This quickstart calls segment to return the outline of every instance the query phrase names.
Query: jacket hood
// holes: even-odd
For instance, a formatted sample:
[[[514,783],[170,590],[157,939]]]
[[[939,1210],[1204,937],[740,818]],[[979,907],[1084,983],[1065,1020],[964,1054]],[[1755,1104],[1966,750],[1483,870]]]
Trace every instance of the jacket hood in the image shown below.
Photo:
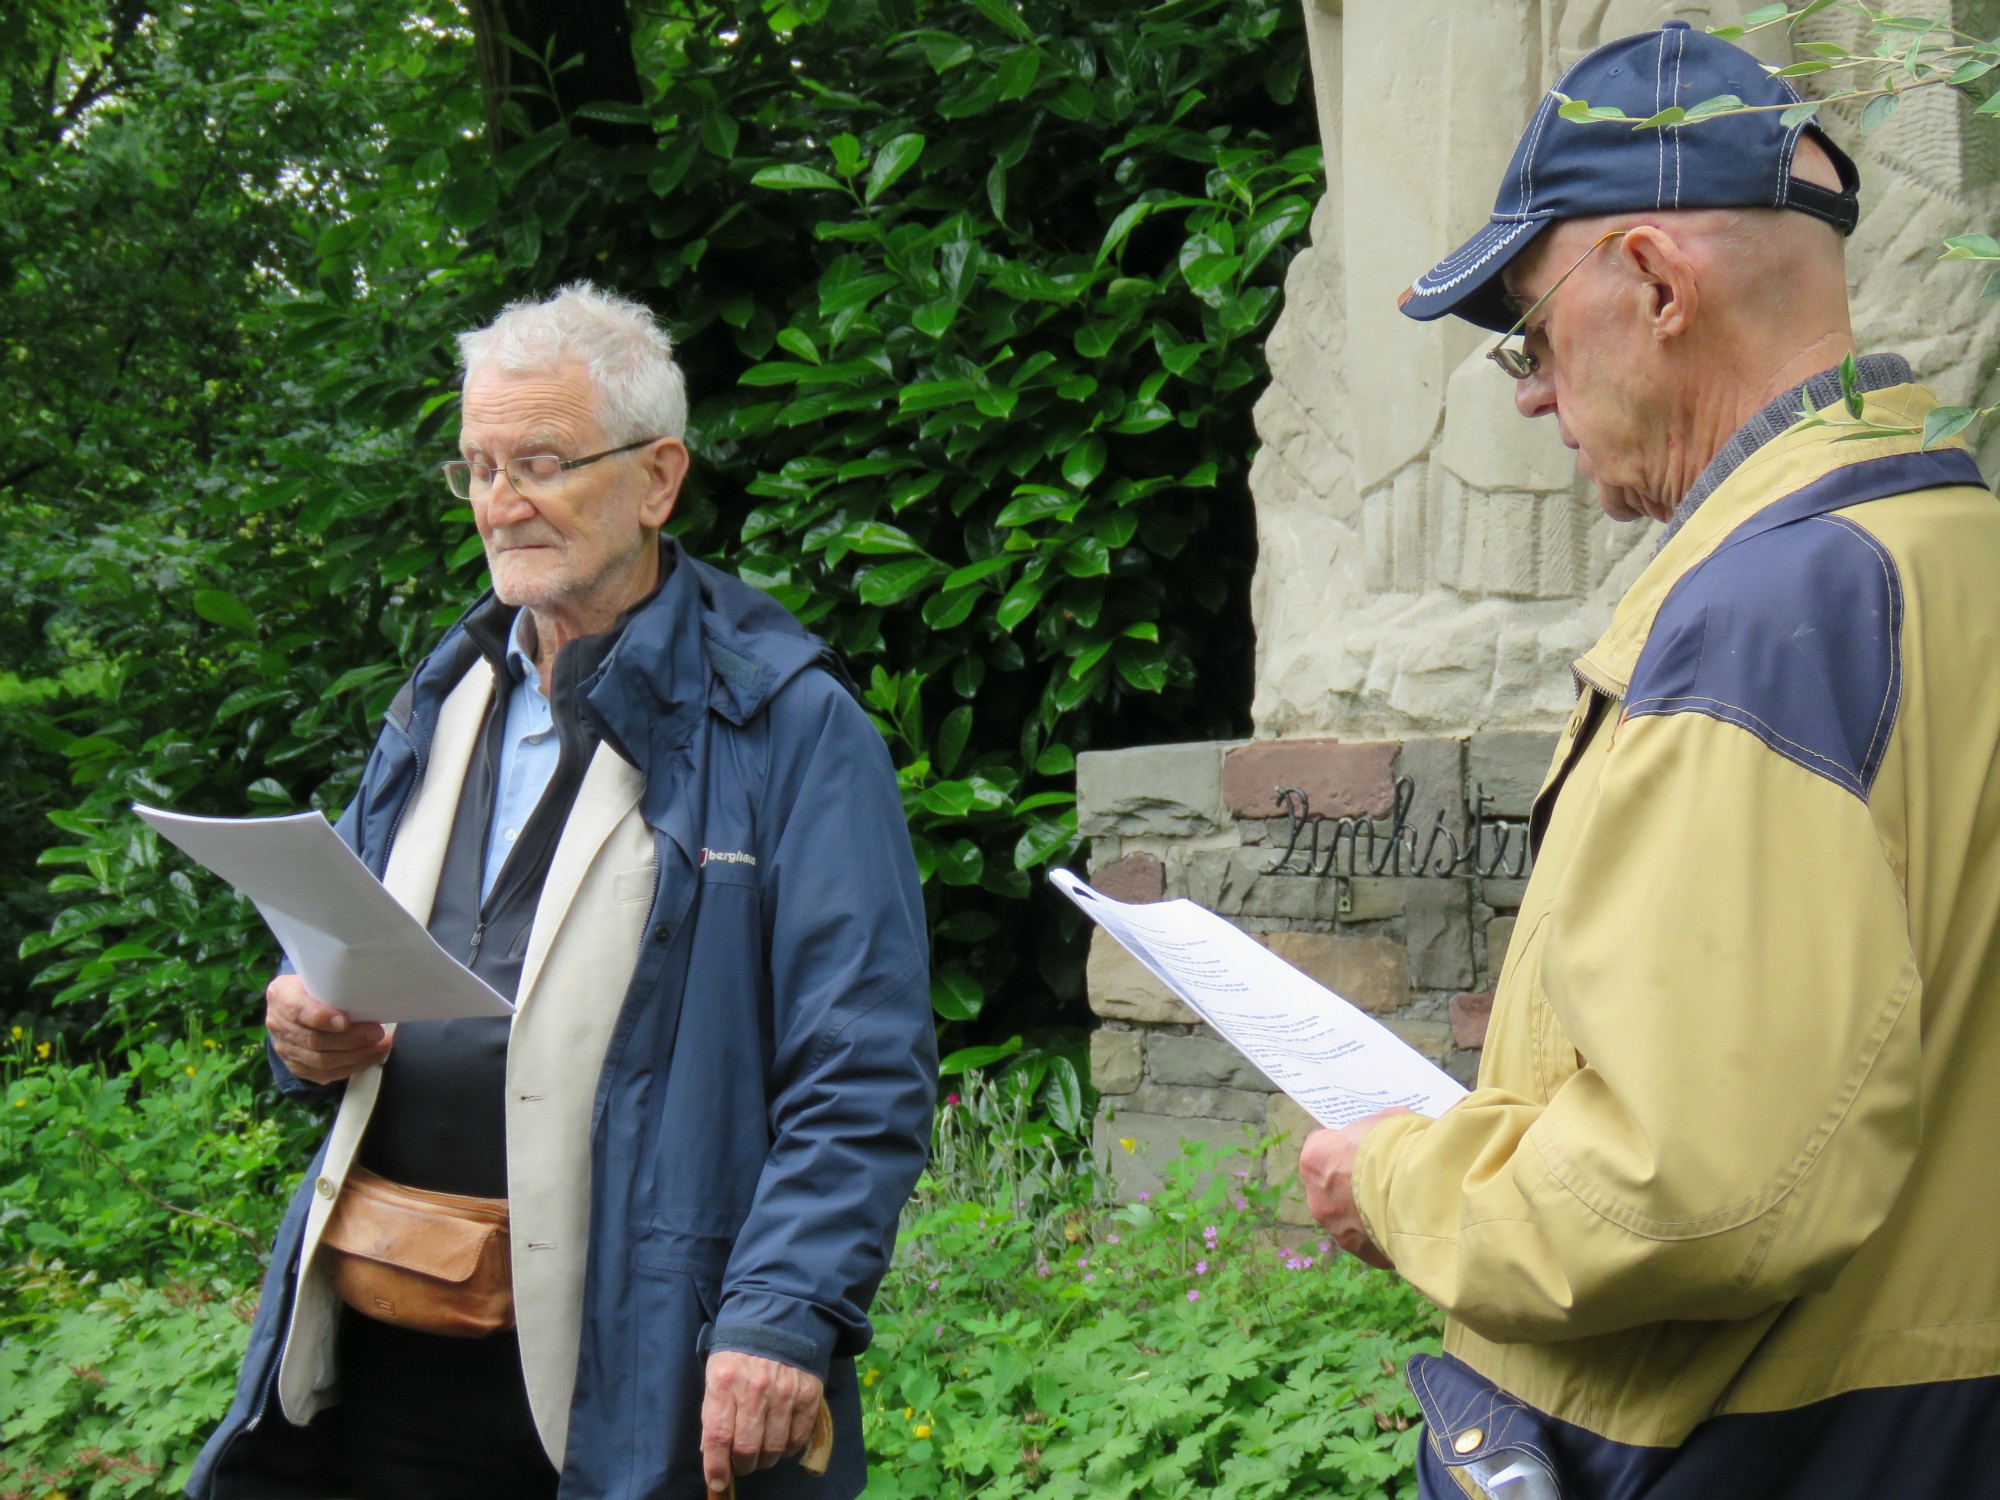
[[[854,685],[833,650],[767,594],[687,554],[676,538],[662,537],[664,581],[656,595],[631,618],[617,644],[586,690],[587,703],[607,736],[640,770],[688,739],[704,711],[712,711],[739,727],[756,718],[784,684],[815,666],[828,670],[850,693]]]

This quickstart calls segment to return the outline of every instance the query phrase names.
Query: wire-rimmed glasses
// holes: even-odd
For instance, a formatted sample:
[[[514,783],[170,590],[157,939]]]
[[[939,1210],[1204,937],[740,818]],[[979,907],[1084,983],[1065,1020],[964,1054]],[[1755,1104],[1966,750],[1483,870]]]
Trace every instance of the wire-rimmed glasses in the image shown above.
[[[483,459],[445,461],[439,466],[450,491],[459,500],[482,498],[491,490],[496,476],[503,471],[515,491],[526,494],[550,494],[560,489],[568,472],[608,457],[632,451],[659,440],[651,437],[570,460],[555,454],[540,454],[516,456],[497,466]]]
[[[1531,305],[1524,311],[1514,325],[1505,332],[1498,343],[1487,351],[1486,357],[1516,381],[1526,380],[1539,370],[1539,360],[1524,347],[1511,349],[1505,347],[1507,340],[1514,337],[1568,279],[1603,245],[1630,231],[1623,229],[1607,232],[1590,245],[1564,273]]]

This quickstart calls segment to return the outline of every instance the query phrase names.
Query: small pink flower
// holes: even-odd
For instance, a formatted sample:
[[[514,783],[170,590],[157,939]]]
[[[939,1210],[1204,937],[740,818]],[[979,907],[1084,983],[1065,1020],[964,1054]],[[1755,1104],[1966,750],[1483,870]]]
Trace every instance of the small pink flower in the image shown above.
[[[1191,1303],[1198,1302],[1200,1294],[1197,1289],[1189,1289],[1187,1293],[1187,1300]]]
[[[960,1101],[960,1096],[956,1093],[949,1093],[946,1098],[945,1103],[947,1107],[953,1107],[959,1105]]]
[[[945,1330],[944,1325],[941,1324],[934,1327],[934,1337],[942,1337]]]
[[[1109,1245],[1118,1245],[1122,1243],[1120,1236],[1116,1234],[1108,1234],[1105,1242]]]
[[[1302,1261],[1295,1255],[1286,1257],[1285,1265],[1288,1270],[1296,1271],[1302,1269]]]
[[[1231,1198],[1231,1203],[1233,1208],[1240,1212],[1247,1211],[1249,1206],[1246,1198],[1239,1196]]]
[[[1079,1256],[1077,1262],[1078,1269],[1084,1269],[1088,1267],[1089,1261],[1086,1256]]]
[[[1137,1202],[1142,1203],[1146,1203],[1150,1201],[1152,1194],[1148,1191],[1141,1191],[1137,1196]]]
[[[1092,1272],[1087,1274],[1081,1279],[1086,1283],[1094,1282],[1096,1279],[1096,1273]]]
[[[1310,1256],[1303,1257],[1302,1264],[1303,1268],[1311,1268],[1315,1263],[1314,1257]]]
[[[934,1279],[928,1283],[927,1290],[934,1292],[938,1289],[938,1281]]]
[[[1239,1180],[1247,1180],[1250,1173],[1246,1170],[1237,1170],[1231,1174]]]
[[[1196,1262],[1195,1271],[1197,1275],[1207,1274],[1208,1264],[1206,1260],[1201,1260]]]
[[[1322,1255],[1330,1254],[1331,1246],[1329,1241],[1322,1240],[1317,1243],[1318,1252]]]

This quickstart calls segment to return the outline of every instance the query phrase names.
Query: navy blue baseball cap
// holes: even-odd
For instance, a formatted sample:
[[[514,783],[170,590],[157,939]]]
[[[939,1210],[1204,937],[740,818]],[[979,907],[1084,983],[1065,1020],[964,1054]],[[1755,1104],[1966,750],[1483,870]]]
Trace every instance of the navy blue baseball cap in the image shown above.
[[[1418,280],[1402,297],[1402,312],[1421,321],[1453,314],[1500,333],[1516,321],[1505,297],[1503,269],[1552,221],[1602,215],[1672,209],[1770,207],[1794,209],[1823,219],[1849,235],[1857,222],[1859,174],[1851,158],[1811,123],[1781,124],[1782,107],[1803,102],[1787,80],[1775,78],[1751,53],[1676,20],[1659,29],[1604,44],[1577,62],[1543,100],[1516,148],[1487,226]],[[1688,109],[1720,95],[1735,95],[1747,105],[1779,108],[1639,131],[1619,122],[1585,123],[1562,119],[1557,112],[1566,97],[1617,108],[1636,121],[1649,118],[1674,105]],[[1794,177],[1792,169],[1799,136],[1810,131],[1841,176],[1839,193]]]

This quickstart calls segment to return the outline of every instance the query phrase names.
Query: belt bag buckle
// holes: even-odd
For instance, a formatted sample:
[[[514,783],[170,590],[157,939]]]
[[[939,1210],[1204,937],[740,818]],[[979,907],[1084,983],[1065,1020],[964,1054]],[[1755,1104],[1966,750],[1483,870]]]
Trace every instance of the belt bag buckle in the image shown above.
[[[507,1201],[409,1188],[357,1167],[347,1177],[321,1237],[321,1247],[332,1252],[331,1283],[342,1302],[359,1313],[382,1322],[442,1336],[477,1339],[514,1327]]]

